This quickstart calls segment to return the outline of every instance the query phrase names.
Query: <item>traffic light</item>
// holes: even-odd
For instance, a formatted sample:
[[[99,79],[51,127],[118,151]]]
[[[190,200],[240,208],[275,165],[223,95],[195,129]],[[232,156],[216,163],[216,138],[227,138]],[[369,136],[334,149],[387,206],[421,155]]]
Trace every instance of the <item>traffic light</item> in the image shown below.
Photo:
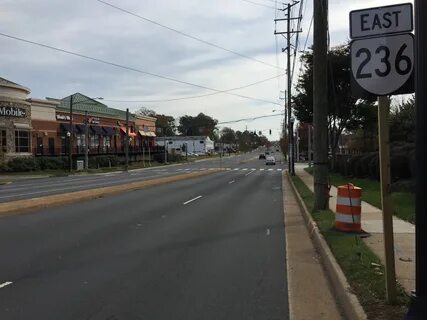
[[[271,129],[269,129],[269,133],[271,136],[272,132]]]

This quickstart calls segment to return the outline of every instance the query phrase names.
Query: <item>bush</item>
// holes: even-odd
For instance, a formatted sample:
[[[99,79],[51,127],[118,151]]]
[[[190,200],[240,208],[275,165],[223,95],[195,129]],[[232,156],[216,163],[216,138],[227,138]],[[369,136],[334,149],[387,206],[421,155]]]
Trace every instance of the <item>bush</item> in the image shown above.
[[[100,156],[93,156],[89,157],[89,168],[94,169],[102,167],[116,166],[119,164],[119,160],[118,156],[114,155],[102,155]]]
[[[62,157],[37,157],[39,158],[35,158],[35,160],[41,170],[59,170],[66,169],[68,166],[68,158]]]
[[[7,167],[11,170],[9,171],[20,172],[25,172],[39,170],[40,168],[38,164],[33,157],[20,157],[18,158],[14,158],[10,160],[7,163]]]

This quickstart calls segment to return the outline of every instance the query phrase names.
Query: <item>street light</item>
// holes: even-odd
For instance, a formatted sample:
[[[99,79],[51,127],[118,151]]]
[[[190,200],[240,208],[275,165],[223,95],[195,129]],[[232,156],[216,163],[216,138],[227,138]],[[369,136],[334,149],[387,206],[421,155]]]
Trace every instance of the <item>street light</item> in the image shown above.
[[[71,174],[73,166],[72,160],[73,142],[74,131],[73,124],[73,106],[87,101],[99,100],[103,100],[103,98],[101,97],[91,98],[80,101],[76,102],[78,103],[73,103],[73,95],[71,95],[70,98],[70,120],[69,125],[70,123],[69,142],[69,171]],[[87,171],[88,169],[88,146],[87,119],[87,110],[85,113],[85,141],[86,145],[85,156],[85,165]],[[68,137],[68,132],[67,135]]]

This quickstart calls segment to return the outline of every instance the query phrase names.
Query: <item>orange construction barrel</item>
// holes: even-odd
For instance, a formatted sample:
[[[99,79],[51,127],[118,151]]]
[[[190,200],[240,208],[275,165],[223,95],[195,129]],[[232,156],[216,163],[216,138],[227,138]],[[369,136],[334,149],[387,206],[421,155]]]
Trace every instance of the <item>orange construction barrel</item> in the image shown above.
[[[362,188],[357,187],[350,183],[338,187],[337,194],[336,212],[335,219],[335,229],[346,232],[353,232],[357,233],[362,232],[361,225],[361,202]]]

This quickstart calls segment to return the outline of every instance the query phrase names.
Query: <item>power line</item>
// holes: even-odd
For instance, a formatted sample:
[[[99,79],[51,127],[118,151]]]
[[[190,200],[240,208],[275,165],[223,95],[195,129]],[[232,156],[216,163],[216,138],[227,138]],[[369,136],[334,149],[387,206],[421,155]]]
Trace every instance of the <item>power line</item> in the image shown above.
[[[111,102],[115,102],[134,103],[132,102],[145,103],[164,102],[177,101],[191,99],[199,98],[228,92],[237,90],[242,89],[263,83],[276,78],[283,76],[283,74],[280,74],[280,75],[272,77],[262,80],[246,85],[226,90],[223,90],[216,92],[200,95],[198,95],[182,97],[166,99],[150,100],[120,100],[102,99],[105,101]]]
[[[48,45],[33,41],[10,35],[4,33],[0,33],[0,37],[1,36],[16,40],[34,45],[45,48],[64,53],[89,60],[98,62],[100,63],[135,72],[148,75],[162,79],[167,80],[178,83],[200,88],[209,90],[217,92],[221,92],[221,90],[215,89],[201,85],[196,84],[189,82],[180,80],[166,76],[161,75],[131,67],[112,62],[78,53]],[[251,97],[233,93],[229,92],[223,92],[226,94],[252,100],[272,104],[281,105],[275,102]]]
[[[241,122],[246,121],[251,121],[263,118],[273,117],[278,116],[284,115],[284,113],[277,113],[279,114],[274,114],[261,116],[249,118],[246,118],[234,120],[222,122],[218,122],[217,124],[225,124]]]
[[[253,4],[259,6],[260,6],[273,9],[276,10],[278,10],[275,7],[263,4],[256,2],[255,2],[248,0],[240,0],[251,4]]]
[[[110,7],[120,11],[138,18],[145,21],[156,25],[163,28],[181,35],[182,36],[186,37],[205,44],[225,51],[241,57],[250,60],[275,68],[277,67],[274,65],[263,61],[229,49],[208,41],[173,28],[163,24],[130,11],[117,6],[105,1],[101,0],[94,0],[96,1]],[[247,1],[249,0],[242,0]]]

